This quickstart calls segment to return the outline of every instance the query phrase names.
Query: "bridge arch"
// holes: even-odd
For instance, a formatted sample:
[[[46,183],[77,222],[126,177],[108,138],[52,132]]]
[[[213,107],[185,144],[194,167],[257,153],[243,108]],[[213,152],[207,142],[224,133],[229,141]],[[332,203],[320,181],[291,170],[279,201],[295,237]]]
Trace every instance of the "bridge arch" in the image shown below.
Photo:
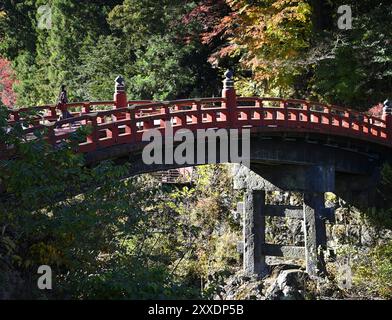
[[[68,138],[79,126],[88,125],[92,130],[84,142],[80,143],[77,152],[85,154],[87,164],[93,164],[105,160],[128,161],[132,163],[132,174],[142,173],[181,167],[185,165],[168,164],[158,165],[146,165],[142,162],[141,153],[146,144],[142,139],[144,133],[154,129],[164,134],[169,123],[174,133],[186,129],[194,133],[201,129],[237,129],[241,135],[237,144],[242,144],[241,130],[251,130],[249,166],[256,171],[265,170],[266,166],[282,169],[286,166],[304,168],[318,165],[332,167],[339,181],[340,175],[349,181],[358,180],[362,177],[374,177],[384,162],[391,161],[392,135],[392,114],[386,109],[382,118],[375,117],[346,108],[306,100],[260,97],[237,97],[232,73],[227,71],[221,97],[164,101],[127,101],[124,79],[116,79],[113,101],[86,102],[70,103],[62,106],[73,113],[73,118],[57,121],[58,113],[56,105],[52,105],[12,110],[8,121],[10,126],[23,119],[23,112],[33,110],[40,114],[24,133],[31,136],[36,129],[47,129],[47,139],[54,145]],[[8,150],[3,147],[2,158],[7,157]]]

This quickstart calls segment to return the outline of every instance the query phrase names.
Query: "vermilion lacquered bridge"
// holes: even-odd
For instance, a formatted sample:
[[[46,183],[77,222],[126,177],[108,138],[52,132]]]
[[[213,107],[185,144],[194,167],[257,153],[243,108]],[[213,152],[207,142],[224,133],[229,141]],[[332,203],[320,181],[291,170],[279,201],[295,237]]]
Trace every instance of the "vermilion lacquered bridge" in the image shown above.
[[[174,131],[181,129],[189,129],[193,131],[200,129],[216,128],[237,129],[248,128],[264,131],[290,132],[294,131],[332,135],[345,136],[388,146],[392,146],[392,116],[388,115],[378,118],[352,110],[320,103],[303,100],[276,98],[252,97],[237,97],[233,86],[225,85],[221,97],[156,102],[150,101],[127,101],[125,90],[116,90],[113,101],[87,102],[70,103],[65,106],[72,114],[74,118],[58,121],[58,112],[55,105],[51,105],[15,110],[11,112],[9,122],[10,126],[23,118],[22,113],[34,109],[41,114],[25,131],[26,135],[31,134],[38,129],[47,128],[47,138],[53,145],[67,138],[79,125],[89,125],[93,128],[86,140],[79,145],[79,152],[85,153],[116,145],[141,142],[143,133],[147,130],[155,128],[163,131],[170,122]]]
[[[333,209],[325,206],[325,192],[334,192],[343,199],[350,199],[350,203],[366,204],[366,208],[377,202],[376,192],[379,181],[380,169],[385,161],[392,163],[390,149],[392,145],[392,111],[385,107],[382,119],[352,110],[310,101],[278,98],[236,97],[232,75],[228,71],[221,97],[156,102],[152,101],[127,101],[124,84],[121,77],[116,79],[116,90],[113,101],[71,103],[63,106],[72,113],[73,118],[57,121],[58,111],[55,105],[51,105],[12,111],[8,122],[10,127],[24,118],[23,112],[34,110],[39,114],[23,132],[33,140],[36,129],[43,129],[49,142],[55,145],[69,138],[80,126],[87,125],[92,127],[85,141],[80,143],[77,151],[86,154],[86,163],[95,163],[107,159],[120,159],[125,157],[132,162],[128,175],[185,167],[180,164],[164,164],[146,165],[140,156],[143,134],[155,128],[163,133],[170,125],[174,131],[188,129],[194,131],[201,129],[250,129],[253,133],[251,147],[254,152],[250,154],[250,170],[243,167],[236,179],[236,188],[246,190],[244,201],[238,210],[244,218],[244,270],[250,274],[265,274],[265,256],[287,257],[306,260],[306,269],[309,274],[316,275],[317,267],[325,261],[319,257],[318,246],[327,246],[326,220],[333,221]],[[265,216],[291,217],[304,220],[305,247],[284,246],[265,243]],[[304,192],[304,206],[273,206],[265,204],[265,191],[283,190]],[[0,157],[5,158],[13,146],[3,146]]]

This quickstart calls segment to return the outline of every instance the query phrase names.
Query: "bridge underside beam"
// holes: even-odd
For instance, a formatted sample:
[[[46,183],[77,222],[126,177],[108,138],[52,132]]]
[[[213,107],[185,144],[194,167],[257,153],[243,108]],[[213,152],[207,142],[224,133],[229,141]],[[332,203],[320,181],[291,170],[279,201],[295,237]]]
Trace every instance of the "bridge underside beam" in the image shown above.
[[[353,150],[338,146],[327,144],[328,137],[323,136],[324,140],[320,139],[317,143],[311,142],[303,137],[297,137],[290,140],[281,136],[265,136],[252,134],[250,141],[250,163],[262,165],[267,164],[310,166],[316,165],[327,166],[333,166],[337,172],[361,175],[367,175],[371,172],[382,153],[382,149],[367,153]],[[179,165],[166,163],[161,165],[147,165],[143,163],[141,156],[143,149],[148,143],[140,143],[136,144],[124,144],[98,150],[87,154],[86,159],[87,163],[92,164],[105,160],[112,159],[123,159],[130,162],[135,165],[131,174],[135,174],[154,171],[156,166],[160,170],[172,167],[179,167]],[[198,161],[197,157],[200,153],[197,144],[194,144],[193,159],[192,163],[187,163],[186,166],[198,164],[208,163],[208,160],[202,163]],[[206,140],[204,152],[207,156],[210,145]],[[242,142],[241,137],[235,141],[230,140],[230,145],[237,142],[240,146]],[[215,145],[214,151],[218,151],[221,142],[217,141]],[[220,152],[216,152],[216,161],[220,164]],[[164,145],[162,145],[162,154],[164,159],[166,158]]]
[[[271,244],[266,244],[262,245],[262,254],[266,256],[285,257],[283,258],[294,259],[303,259],[305,256],[305,249],[304,247],[292,246],[286,246]]]
[[[379,146],[366,144],[356,141],[323,135],[313,134],[311,141],[306,134],[300,134],[266,133],[260,134],[252,133],[250,144],[250,168],[265,178],[262,190],[291,190],[302,192],[309,190],[322,192],[329,191],[336,192],[340,197],[360,207],[368,207],[379,202],[375,197],[375,193],[379,179],[375,175],[379,172],[383,162],[387,160],[389,153],[385,152],[385,148]],[[129,176],[145,173],[185,167],[194,165],[188,163],[181,165],[168,163],[147,165],[142,161],[142,152],[147,143],[119,145],[89,153],[86,157],[87,162],[91,164],[98,163],[103,160],[114,159],[119,163],[131,162]],[[325,179],[325,185],[320,185],[320,181],[312,178],[320,174],[310,168],[315,166],[326,168],[334,168],[336,189],[331,187],[334,183]],[[209,148],[208,141],[205,146],[206,156]],[[218,151],[216,162],[220,163]],[[164,156],[166,147],[162,146]],[[194,155],[199,154],[195,148]],[[216,146],[220,146],[219,141]]]
[[[300,166],[290,165],[268,166],[264,166],[255,164],[251,166],[253,171],[260,175],[275,186],[282,190],[305,192],[311,191],[322,192],[333,192],[335,187],[335,172],[333,166]]]
[[[267,179],[262,181],[262,189],[267,191],[272,190],[286,190],[302,192],[312,191],[319,192],[333,191],[341,198],[361,208],[377,206],[382,202],[376,196],[377,186],[380,169],[383,163],[388,160],[392,163],[392,153],[383,147],[347,138],[324,135],[315,133],[311,135],[302,133],[263,132],[258,134],[252,132],[250,144],[250,168]],[[145,173],[185,167],[194,165],[188,163],[181,165],[175,164],[158,164],[146,165],[142,159],[142,151],[147,143],[119,145],[95,151],[86,155],[86,162],[92,165],[104,160],[112,159],[119,163],[130,162],[131,166],[128,176]],[[335,174],[334,184],[331,180],[324,180],[324,185],[314,177],[319,175],[315,169],[308,169],[315,166],[326,168],[334,168]],[[207,152],[209,147],[208,141],[205,146]],[[216,158],[219,163],[219,151]],[[193,154],[198,154],[196,149]]]
[[[301,219],[303,214],[303,208],[298,206],[285,206],[275,205],[265,206],[265,214],[266,216],[275,217],[279,217],[294,218]]]

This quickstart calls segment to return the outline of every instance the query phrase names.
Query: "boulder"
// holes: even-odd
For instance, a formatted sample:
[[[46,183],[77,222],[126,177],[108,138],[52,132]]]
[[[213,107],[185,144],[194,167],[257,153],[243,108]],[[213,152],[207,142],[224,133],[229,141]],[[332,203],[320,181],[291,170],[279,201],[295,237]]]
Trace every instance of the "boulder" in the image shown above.
[[[301,300],[305,299],[305,294],[306,282],[310,280],[308,275],[302,270],[298,269],[294,269],[290,270],[283,270],[272,284],[266,291],[265,295],[267,300]]]

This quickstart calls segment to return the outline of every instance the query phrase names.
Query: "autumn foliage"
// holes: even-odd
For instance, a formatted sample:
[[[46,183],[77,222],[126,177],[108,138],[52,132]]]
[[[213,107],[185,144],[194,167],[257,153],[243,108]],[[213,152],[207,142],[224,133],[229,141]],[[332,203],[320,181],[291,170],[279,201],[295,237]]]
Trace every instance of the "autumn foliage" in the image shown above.
[[[218,65],[220,60],[226,57],[238,57],[241,67],[253,71],[255,82],[267,84],[267,87],[288,86],[291,82],[291,76],[296,73],[297,61],[301,53],[309,47],[311,28],[311,8],[307,1],[290,1],[284,0],[266,1],[262,4],[247,0],[234,0],[214,1],[206,0],[193,10],[190,16],[196,19],[204,25],[204,31],[201,35],[203,43],[212,46],[217,45],[216,49],[210,56],[210,63]]]
[[[381,118],[383,114],[383,111],[384,105],[381,103],[378,104],[369,109],[368,113],[372,116]]]
[[[4,105],[8,107],[13,107],[16,101],[16,96],[14,91],[13,90],[13,85],[15,82],[15,76],[13,71],[11,67],[11,64],[8,60],[0,58],[0,94],[1,100]]]

